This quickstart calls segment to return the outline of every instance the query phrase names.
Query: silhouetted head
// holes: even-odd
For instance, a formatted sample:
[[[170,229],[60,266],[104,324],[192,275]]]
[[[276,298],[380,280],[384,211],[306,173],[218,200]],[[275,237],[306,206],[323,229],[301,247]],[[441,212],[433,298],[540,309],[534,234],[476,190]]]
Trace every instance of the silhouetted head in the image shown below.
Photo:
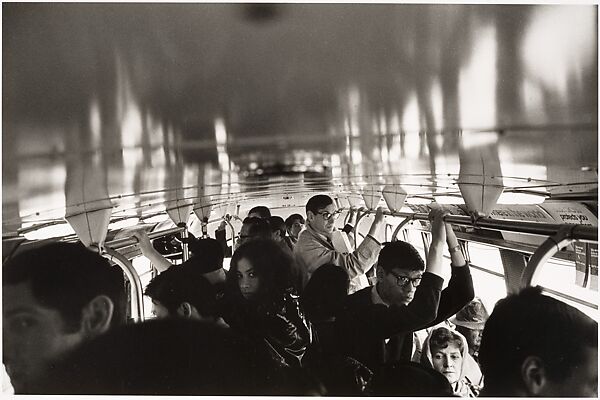
[[[3,267],[3,360],[16,393],[25,393],[29,382],[40,373],[49,361],[80,343],[124,322],[126,310],[126,296],[123,272],[100,255],[87,249],[80,243],[56,242],[23,252],[8,260]]]
[[[145,295],[149,296],[152,300],[153,306],[153,312],[158,318],[179,317],[197,319],[213,319],[218,318],[216,293],[212,284],[197,271],[182,268],[178,266],[173,266],[168,269],[151,280],[145,291]]]
[[[185,269],[190,269],[200,273],[213,285],[225,282],[225,271],[223,268],[223,261],[224,257],[223,250],[220,244],[216,239],[209,238],[198,239],[190,243],[190,250],[193,255],[185,262],[180,266]]]
[[[259,239],[271,239],[272,237],[271,228],[268,219],[264,219],[256,217],[248,217],[243,220],[242,226],[240,230],[238,238],[235,244],[236,250],[243,244],[252,240]]]
[[[264,206],[254,206],[248,213],[247,217],[255,217],[264,219],[268,219],[271,215],[271,213],[268,207]]]
[[[424,397],[453,397],[453,392],[452,387],[446,378],[440,373],[435,370],[414,362],[407,362],[384,367],[379,373],[374,376],[371,386],[371,394],[375,396],[383,396]]]
[[[325,320],[334,317],[337,312],[341,307],[347,296],[349,285],[349,278],[345,269],[341,267],[331,264],[325,264],[314,271],[304,289],[301,297],[300,302],[309,320]]]
[[[46,378],[38,382],[33,392],[48,394],[167,395],[262,395],[274,393],[279,382],[270,357],[263,345],[249,341],[230,330],[211,323],[182,319],[164,319],[129,325],[113,331],[85,344],[67,355],[50,370]]]
[[[548,296],[542,295],[540,287],[529,287],[516,294],[511,295],[498,301],[483,330],[479,356],[482,372],[485,377],[485,384],[482,395],[494,396],[597,397],[598,328],[596,322],[575,308]]]

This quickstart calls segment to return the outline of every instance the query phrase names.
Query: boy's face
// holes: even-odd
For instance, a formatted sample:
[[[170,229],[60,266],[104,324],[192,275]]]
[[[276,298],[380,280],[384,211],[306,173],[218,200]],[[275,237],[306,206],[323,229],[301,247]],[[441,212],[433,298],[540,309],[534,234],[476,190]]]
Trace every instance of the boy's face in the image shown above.
[[[57,310],[46,307],[40,303],[34,296],[29,281],[17,284],[3,286],[3,361],[16,393],[26,392],[28,386],[33,380],[42,375],[49,361],[79,344],[83,339],[82,329],[70,333],[65,331],[66,322]]]

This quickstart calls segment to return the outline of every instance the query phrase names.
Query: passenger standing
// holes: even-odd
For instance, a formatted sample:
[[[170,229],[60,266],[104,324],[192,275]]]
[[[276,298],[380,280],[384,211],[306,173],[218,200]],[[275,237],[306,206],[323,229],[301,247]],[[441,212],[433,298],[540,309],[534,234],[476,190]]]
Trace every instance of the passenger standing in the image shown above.
[[[364,363],[376,373],[384,366],[401,361],[410,361],[415,353],[419,352],[418,343],[413,340],[413,332],[435,325],[453,315],[474,297],[473,286],[469,268],[462,255],[455,254],[460,250],[451,226],[443,223],[444,210],[435,209],[429,214],[432,221],[432,241],[425,265],[416,249],[408,243],[400,241],[388,243],[382,250],[379,256],[377,268],[377,283],[348,297],[345,306],[336,320],[336,330],[340,343],[346,354]],[[443,281],[441,277],[444,239],[448,242],[452,256],[452,267],[451,278],[447,287],[440,293]]]
[[[297,299],[293,292],[291,277],[291,265],[293,260],[283,252],[277,244],[270,240],[255,240],[244,244],[237,249],[232,258],[230,269],[227,276],[226,310],[224,318],[231,328],[257,341],[267,343],[274,358],[283,366],[299,367],[310,340],[308,328],[300,312]]]
[[[45,372],[58,357],[90,339],[96,337],[125,322],[126,312],[126,296],[123,273],[118,267],[110,265],[108,261],[97,253],[88,250],[80,243],[57,242],[49,244],[18,254],[3,265],[3,360],[16,394],[28,393],[33,382],[45,374]]]
[[[309,279],[312,273],[320,266],[328,263],[341,266],[347,271],[350,278],[350,294],[369,284],[365,274],[375,263],[380,250],[380,237],[384,219],[382,208],[378,209],[373,222],[367,235],[355,251],[348,253],[339,252],[334,246],[332,240],[332,234],[336,228],[334,224],[340,213],[336,208],[332,198],[326,195],[317,195],[308,200],[306,207],[307,217],[306,228],[300,235],[294,250],[294,254],[299,267],[305,271],[305,282]]]

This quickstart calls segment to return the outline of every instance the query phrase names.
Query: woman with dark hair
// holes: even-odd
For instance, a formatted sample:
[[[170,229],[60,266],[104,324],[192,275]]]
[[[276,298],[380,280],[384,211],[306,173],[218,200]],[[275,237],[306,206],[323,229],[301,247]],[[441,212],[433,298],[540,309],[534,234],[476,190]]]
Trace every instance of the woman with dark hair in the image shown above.
[[[257,341],[264,341],[275,359],[283,365],[296,367],[301,365],[301,360],[310,341],[310,334],[299,308],[292,284],[292,259],[274,241],[258,239],[244,244],[235,251],[227,277],[227,310],[224,317],[231,328]]]

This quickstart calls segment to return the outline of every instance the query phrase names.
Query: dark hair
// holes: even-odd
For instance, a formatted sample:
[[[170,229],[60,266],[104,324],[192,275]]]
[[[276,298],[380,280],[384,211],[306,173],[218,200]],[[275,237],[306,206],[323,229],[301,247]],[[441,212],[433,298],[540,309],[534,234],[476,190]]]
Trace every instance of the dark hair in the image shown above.
[[[202,276],[200,272],[182,268],[178,266],[173,266],[168,269],[151,280],[147,286],[145,292],[146,295],[159,302],[168,310],[171,316],[175,316],[179,307],[183,302],[187,302],[196,308],[200,315],[204,317],[212,317],[217,316],[217,308],[216,293],[214,288],[207,279]]]
[[[375,396],[401,396],[414,397],[418,396],[437,397],[451,397],[454,395],[452,387],[444,375],[434,369],[427,367],[415,362],[405,362],[385,366],[381,371],[374,376],[371,387],[371,394]]]
[[[421,271],[425,270],[425,263],[414,246],[407,242],[401,241],[392,242],[386,243],[380,252],[378,259],[378,266],[382,267],[385,272],[389,272],[395,268],[399,268],[414,271]]]
[[[259,215],[261,219],[267,219],[271,217],[271,213],[268,207],[264,206],[254,206],[248,213],[248,215],[255,213]]]
[[[243,225],[249,225],[248,235],[252,238],[260,238],[267,239],[271,238],[271,228],[268,219],[264,219],[256,217],[246,217],[243,221]]]
[[[310,211],[315,214],[320,210],[326,207],[331,204],[333,204],[333,200],[330,196],[326,195],[315,195],[309,199],[306,205],[306,212]]]
[[[521,367],[525,359],[530,356],[542,358],[549,380],[556,382],[561,382],[574,374],[585,359],[586,347],[598,348],[598,326],[596,322],[575,308],[548,296],[542,295],[540,287],[528,287],[520,292],[499,300],[484,327],[479,353],[479,358],[486,383],[486,391],[502,393],[505,385],[521,385]]]
[[[210,238],[206,238],[204,239],[198,239],[190,243],[190,251],[192,252],[192,256],[185,262],[181,266],[184,268],[191,268],[202,273],[208,273],[222,268],[224,255],[221,245],[217,240]]]
[[[305,220],[303,216],[299,214],[295,213],[296,214],[292,214],[285,219],[285,225],[287,229],[291,229],[291,228],[295,221],[299,221],[303,224],[305,224]]]
[[[104,295],[110,298],[114,305],[114,309],[111,323],[112,327],[124,322],[126,314],[127,299],[124,282],[124,276],[120,268],[112,265],[100,255],[87,249],[80,243],[55,242],[19,253],[4,264],[3,269],[3,286],[29,283],[34,297],[43,306],[58,311],[65,323],[65,329],[69,332],[77,331],[80,326],[83,308],[93,299],[97,296]]]
[[[436,351],[433,349],[442,349],[447,347],[452,344],[459,348],[462,355],[464,351],[464,344],[462,339],[459,335],[444,327],[440,327],[432,331],[429,341],[430,349],[432,354]]]
[[[208,322],[185,319],[161,319],[126,325],[86,342],[54,363],[54,367],[33,388],[33,393],[48,394],[180,395],[273,395],[281,383],[271,357],[263,345],[244,338],[231,329],[223,328]]]
[[[324,264],[313,272],[300,297],[300,303],[304,310],[309,320],[321,320],[329,318],[335,315],[342,305],[347,296],[349,285],[349,278],[345,269],[339,266],[331,264]]]
[[[282,299],[284,294],[292,287],[292,258],[284,252],[278,244],[271,240],[264,240],[258,239],[243,244],[234,252],[230,265],[231,265],[227,275],[227,289],[239,296],[240,290],[237,279],[238,264],[241,259],[245,258],[250,262],[255,272],[261,280],[259,292],[257,295],[256,301],[262,304],[267,305],[277,304]]]
[[[285,224],[285,223],[282,217],[278,216],[272,216],[270,217],[269,218],[269,224],[271,228],[271,232],[279,232],[281,237],[285,236],[286,231]]]

